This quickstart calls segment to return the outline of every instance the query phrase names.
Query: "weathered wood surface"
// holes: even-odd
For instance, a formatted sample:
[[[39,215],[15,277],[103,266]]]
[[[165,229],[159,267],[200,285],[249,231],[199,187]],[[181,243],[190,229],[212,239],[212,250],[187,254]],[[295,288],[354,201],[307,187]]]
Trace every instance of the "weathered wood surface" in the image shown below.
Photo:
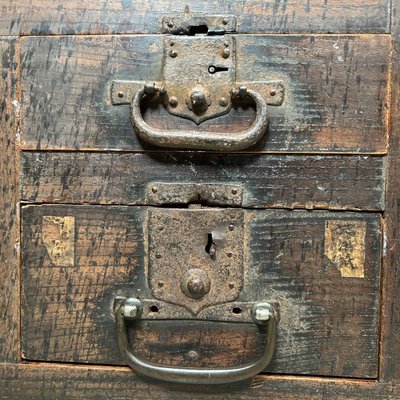
[[[381,343],[381,357],[380,380],[385,381],[400,382],[400,337],[399,333],[400,325],[400,245],[399,241],[400,235],[400,111],[400,98],[399,94],[400,76],[400,0],[393,0],[392,4],[393,22],[392,32],[393,36],[392,69],[392,101],[391,106],[392,110],[391,131],[389,145],[388,166],[387,199],[386,203],[387,209],[384,220],[385,244],[384,248],[382,300],[383,298]]]
[[[279,302],[281,315],[276,353],[268,370],[276,373],[305,374],[375,378],[377,373],[378,319],[380,276],[380,217],[375,214],[270,210],[246,211],[246,224],[248,233],[245,286],[239,298],[240,302],[261,299]],[[115,297],[138,295],[141,286],[141,297],[146,296],[144,239],[143,226],[147,213],[147,207],[87,206],[42,206],[23,206],[22,311],[22,350],[24,359],[109,364],[121,364],[122,360],[117,349],[112,305]],[[200,365],[244,361],[259,354],[260,339],[251,329],[243,330],[243,337],[230,327],[223,336],[221,326],[204,329],[189,327],[186,337],[180,322],[176,331],[177,338],[171,340],[170,327],[165,324],[164,335],[154,322],[147,322],[138,339],[143,356],[157,362],[188,365],[187,351],[192,347],[201,349],[204,342],[205,356],[213,348],[211,360],[204,359]],[[332,257],[331,247],[335,253],[347,248],[348,253]],[[183,337],[184,346],[178,346],[179,336]],[[341,250],[331,246],[335,239]],[[348,225],[356,227],[353,233]],[[209,334],[213,330],[219,334]]]
[[[384,202],[385,168],[384,157],[368,156],[338,156],[260,155],[204,155],[193,153],[161,153],[131,154],[55,152],[38,153],[34,152],[23,152],[21,156],[21,199],[26,202],[47,203],[79,203],[136,205],[146,203],[146,187],[152,182],[202,182],[233,183],[243,185],[245,192],[243,206],[262,208],[266,207],[362,210],[382,210]]]
[[[0,35],[10,34],[37,35],[62,34],[99,34],[122,33],[160,33],[160,21],[162,16],[168,13],[183,13],[187,4],[192,12],[215,14],[232,14],[238,17],[238,33],[257,32],[276,32],[283,33],[294,32],[379,33],[388,32],[390,23],[389,0],[319,0],[311,2],[307,0],[269,1],[259,0],[245,1],[235,0],[227,2],[216,0],[201,2],[190,0],[178,0],[167,4],[160,0],[137,2],[129,0],[90,0],[83,2],[76,0],[66,2],[61,0],[0,0]]]
[[[255,151],[312,152],[338,152],[385,153],[387,144],[388,94],[388,82],[390,39],[388,35],[240,36],[237,39],[238,79],[248,80],[281,79],[285,82],[286,92],[284,105],[277,107],[269,107],[270,123],[265,137],[250,150]],[[128,106],[114,106],[110,104],[110,86],[113,79],[124,79],[152,81],[161,79],[162,63],[162,36],[85,36],[81,37],[67,37],[23,38],[22,43],[22,84],[23,98],[21,144],[22,149],[144,150],[151,147],[138,140],[129,118]],[[252,123],[255,110],[251,107],[238,107],[229,114],[203,123],[200,129],[213,130],[241,131]],[[174,128],[194,128],[195,124],[189,120],[170,116],[161,105],[153,104],[143,112],[149,124],[167,130]]]
[[[18,174],[17,169],[15,145],[17,130],[17,118],[18,106],[16,89],[17,75],[17,40],[13,38],[0,38],[0,70],[1,74],[0,85],[0,166],[0,241],[1,245],[0,250],[0,362],[15,362],[20,359],[19,348],[19,278],[17,248],[18,244],[19,225],[17,219],[17,208],[18,190],[16,178]]]
[[[14,365],[0,365],[0,400],[20,400],[25,397],[31,400],[52,400],[56,399],[75,400],[79,399],[92,400],[104,399],[111,400],[174,400],[178,399],[187,400],[265,400],[266,398],[276,400],[376,400],[398,400],[400,396],[400,387],[387,384],[380,384],[375,381],[340,379],[303,378],[288,376],[257,376],[251,380],[223,386],[207,385],[196,386],[169,384],[146,379],[136,375],[128,368],[96,367],[77,366],[40,363]]]

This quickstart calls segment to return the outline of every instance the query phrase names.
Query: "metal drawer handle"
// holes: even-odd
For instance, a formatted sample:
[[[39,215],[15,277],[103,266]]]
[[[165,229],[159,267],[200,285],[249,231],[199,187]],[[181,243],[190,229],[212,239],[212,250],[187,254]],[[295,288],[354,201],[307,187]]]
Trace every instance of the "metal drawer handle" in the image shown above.
[[[277,317],[274,308],[268,303],[259,303],[254,306],[252,313],[254,322],[265,332],[265,345],[264,350],[260,358],[252,364],[236,367],[212,369],[205,369],[182,367],[165,367],[143,361],[129,350],[128,338],[125,320],[137,320],[140,318],[142,306],[140,300],[133,298],[128,298],[123,301],[117,309],[115,313],[116,321],[118,346],[125,360],[130,367],[137,372],[150,377],[171,382],[197,384],[220,384],[233,382],[250,378],[265,369],[272,357],[275,347],[277,324]]]
[[[252,126],[248,129],[239,133],[219,132],[209,132],[194,130],[179,130],[163,131],[149,126],[143,119],[140,106],[143,96],[149,93],[148,88],[144,86],[136,92],[131,103],[130,114],[132,124],[138,135],[145,141],[151,144],[163,147],[226,151],[233,151],[246,149],[256,143],[264,134],[268,125],[268,117],[267,104],[265,100],[260,94],[253,90],[241,88],[238,92],[240,96],[247,94],[253,99],[256,105],[256,118]],[[231,96],[235,96],[234,92]]]

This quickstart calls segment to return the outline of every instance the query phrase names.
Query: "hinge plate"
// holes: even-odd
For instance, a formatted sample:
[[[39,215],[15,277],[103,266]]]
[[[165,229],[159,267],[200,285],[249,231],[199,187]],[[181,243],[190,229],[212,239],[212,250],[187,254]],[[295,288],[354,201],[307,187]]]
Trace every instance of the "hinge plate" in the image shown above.
[[[167,15],[162,18],[162,26],[161,30],[163,34],[184,35],[193,35],[197,33],[222,34],[235,32],[237,23],[236,17],[232,15],[211,15],[191,13],[181,13],[179,14],[171,14]]]
[[[150,205],[166,205],[199,204],[205,204],[211,206],[217,205],[221,206],[240,207],[243,202],[244,190],[241,184],[227,183],[180,183],[158,182],[153,182],[148,184],[146,192],[146,203]]]

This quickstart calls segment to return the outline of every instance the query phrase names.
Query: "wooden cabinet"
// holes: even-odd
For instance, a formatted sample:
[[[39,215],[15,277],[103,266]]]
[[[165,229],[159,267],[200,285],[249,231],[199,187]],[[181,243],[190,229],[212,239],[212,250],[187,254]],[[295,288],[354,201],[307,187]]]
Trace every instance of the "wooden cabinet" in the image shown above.
[[[400,64],[399,0],[329,1],[220,1],[202,2],[120,1],[0,1],[0,96],[1,245],[0,256],[0,399],[259,399],[400,399],[399,282],[399,236],[400,135],[398,95]]]

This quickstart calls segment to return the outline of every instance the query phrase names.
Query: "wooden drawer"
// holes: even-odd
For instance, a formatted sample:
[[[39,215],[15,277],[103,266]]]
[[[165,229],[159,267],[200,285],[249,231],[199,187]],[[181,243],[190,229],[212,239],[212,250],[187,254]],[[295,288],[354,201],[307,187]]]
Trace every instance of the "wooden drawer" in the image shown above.
[[[244,284],[236,301],[226,303],[230,313],[242,302],[265,299],[279,303],[280,318],[276,351],[268,372],[373,378],[377,376],[381,240],[380,218],[378,214],[345,213],[321,211],[245,210],[244,215]],[[172,306],[160,300],[160,293],[149,289],[153,284],[148,255],[153,247],[162,254],[161,238],[152,240],[148,221],[152,213],[162,213],[169,222],[177,213],[192,214],[193,223],[199,210],[168,208],[104,206],[25,206],[22,211],[22,353],[26,360],[111,364],[124,364],[117,347],[113,302],[116,297],[126,295],[150,299],[147,307],[157,307],[159,318]],[[134,349],[150,361],[167,365],[203,367],[233,366],[255,360],[262,351],[264,339],[254,324],[238,324],[220,321],[205,323],[203,319],[164,321],[147,316],[134,336]],[[161,277],[169,291],[178,293],[182,273],[198,264],[194,260],[175,275],[169,288],[167,283],[168,260],[164,260]],[[196,350],[201,356],[193,362],[187,355]],[[205,253],[207,235],[199,252]],[[218,285],[218,277],[213,277],[211,285]],[[208,210],[215,216],[215,208],[205,208],[200,211]],[[173,311],[178,318],[180,307]],[[183,304],[190,303],[187,297]]]
[[[294,36],[236,35],[236,80],[254,82],[272,79],[282,81],[285,88],[284,103],[278,107],[268,107],[269,117],[268,131],[250,150],[255,151],[344,153],[386,153],[388,117],[390,37],[386,35],[308,35]],[[138,139],[130,121],[128,105],[115,106],[110,103],[110,88],[114,80],[128,80],[149,82],[162,80],[163,73],[164,35],[153,36],[109,36],[24,38],[21,43],[22,75],[21,146],[23,150],[139,150],[156,148]],[[168,114],[157,99],[153,99],[150,107],[145,109],[145,119],[148,124],[164,131],[198,129],[203,132],[223,130],[235,135],[251,126],[255,117],[254,108],[239,103],[229,114],[208,120],[197,126],[194,122]]]

